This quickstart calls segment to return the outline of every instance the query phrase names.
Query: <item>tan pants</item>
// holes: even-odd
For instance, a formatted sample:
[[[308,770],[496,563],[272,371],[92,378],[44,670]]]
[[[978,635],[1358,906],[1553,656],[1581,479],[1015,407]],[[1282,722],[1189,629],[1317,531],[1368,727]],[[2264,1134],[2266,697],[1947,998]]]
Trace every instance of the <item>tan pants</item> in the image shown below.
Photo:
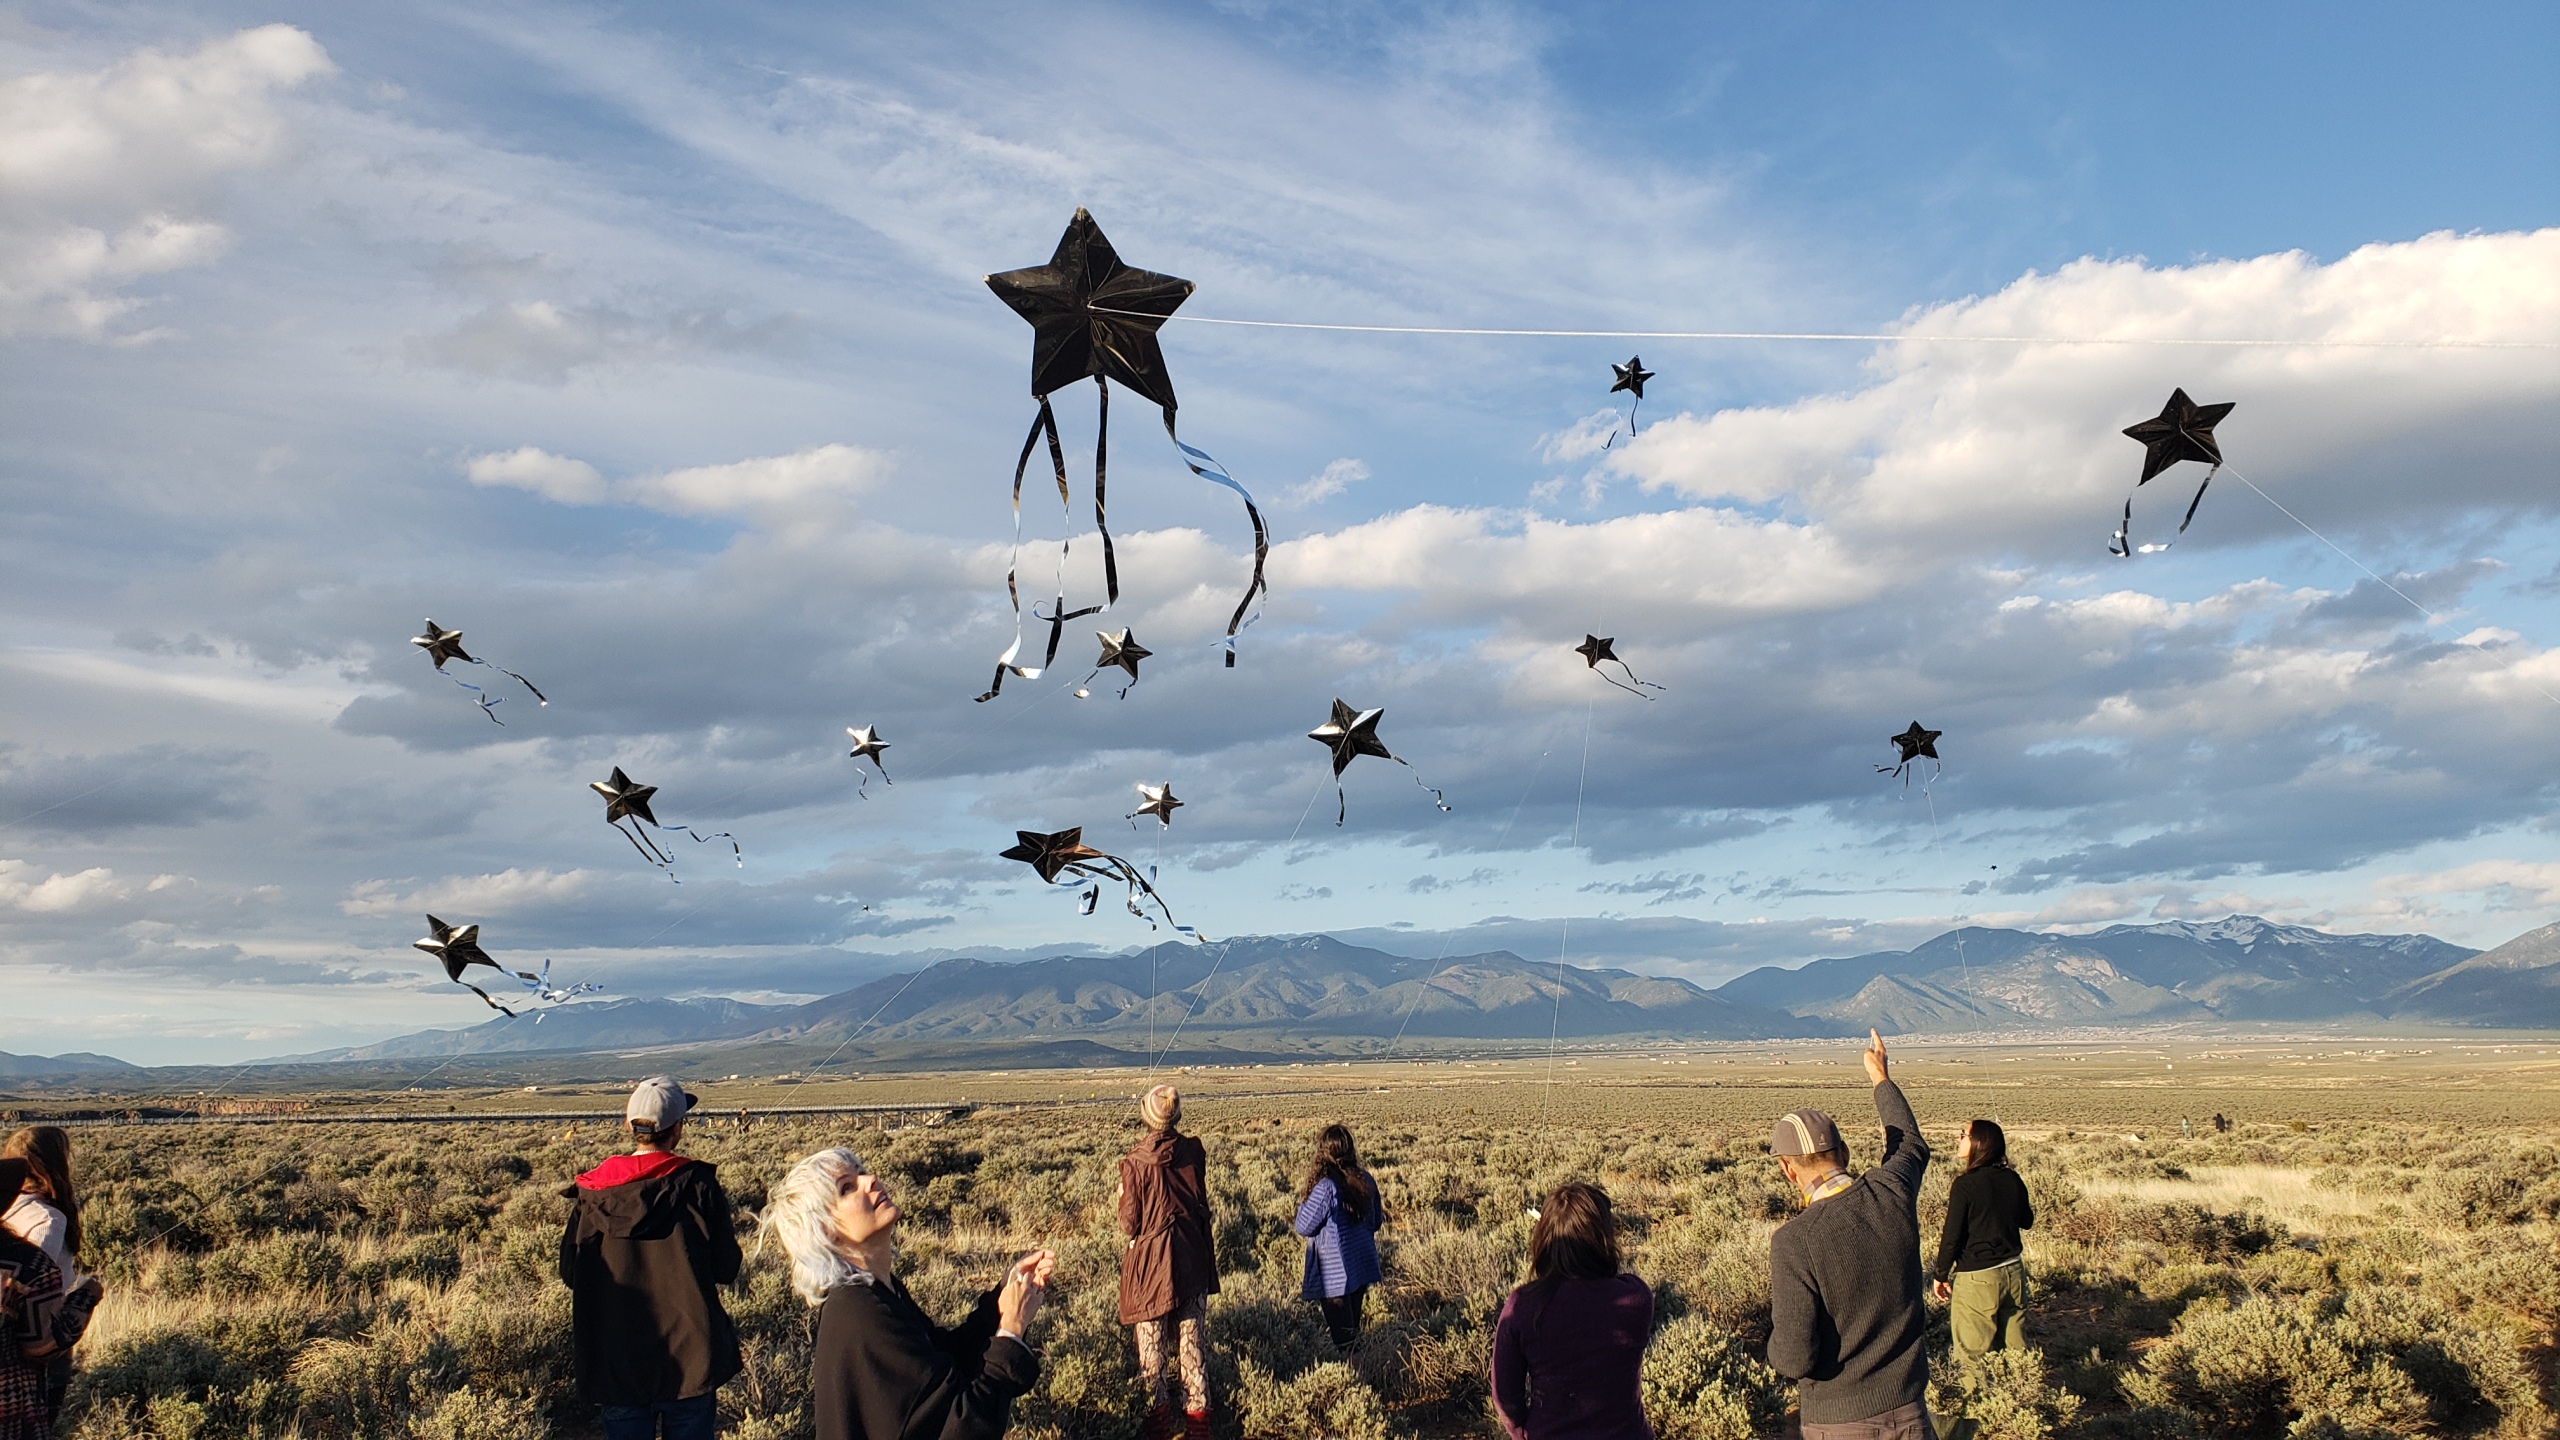
[[[1953,1347],[1966,1353],[1979,1354],[1998,1349],[2024,1350],[2023,1310],[2027,1300],[2026,1276],[2022,1263],[2011,1263],[1987,1269],[1957,1272],[1952,1276],[1949,1321]]]
[[[1210,1401],[1206,1363],[1206,1296],[1193,1298],[1166,1316],[1135,1325],[1141,1379],[1153,1408],[1167,1404],[1166,1352],[1178,1329],[1178,1366],[1185,1399],[1185,1410],[1195,1414],[1209,1411]]]

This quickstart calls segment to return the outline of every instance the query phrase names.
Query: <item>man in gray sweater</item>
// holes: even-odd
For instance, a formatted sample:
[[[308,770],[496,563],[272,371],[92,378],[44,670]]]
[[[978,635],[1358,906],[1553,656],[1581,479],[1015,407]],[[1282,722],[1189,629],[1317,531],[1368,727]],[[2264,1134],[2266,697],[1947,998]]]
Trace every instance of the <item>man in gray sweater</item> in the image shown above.
[[[1788,1179],[1804,1197],[1805,1209],[1771,1237],[1772,1331],[1767,1350],[1770,1366],[1799,1383],[1799,1411],[1805,1440],[1935,1440],[1925,1403],[1928,1370],[1923,1338],[1926,1326],[1916,1198],[1930,1153],[1906,1099],[1889,1077],[1885,1045],[1873,1030],[1863,1060],[1886,1136],[1883,1160],[1862,1176],[1851,1177],[1837,1125],[1820,1110],[1797,1110],[1777,1121],[1771,1148]]]

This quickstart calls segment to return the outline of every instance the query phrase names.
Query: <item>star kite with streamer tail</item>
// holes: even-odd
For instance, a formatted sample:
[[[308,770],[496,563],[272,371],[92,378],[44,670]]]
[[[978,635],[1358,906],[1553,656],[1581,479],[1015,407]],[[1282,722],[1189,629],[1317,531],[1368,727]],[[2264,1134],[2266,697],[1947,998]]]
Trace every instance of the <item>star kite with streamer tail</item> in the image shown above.
[[[1156,653],[1134,641],[1130,629],[1125,628],[1115,634],[1110,632],[1096,632],[1102,648],[1094,670],[1074,692],[1076,698],[1089,698],[1091,683],[1103,669],[1117,667],[1125,670],[1130,679],[1120,687],[1119,695],[1122,699],[1139,678],[1138,662]]]
[[[1637,679],[1628,664],[1614,652],[1614,637],[1601,637],[1586,633],[1585,641],[1572,649],[1586,659],[1587,667],[1598,673],[1603,680],[1647,700],[1653,699],[1645,690],[1662,691],[1664,687]],[[1605,672],[1598,672],[1598,666],[1603,660],[1616,663],[1628,679],[1622,683]]]
[[[469,966],[482,965],[522,982],[532,1000],[547,1005],[561,1004],[581,994],[602,990],[600,985],[587,983],[565,988],[553,986],[549,980],[550,961],[546,960],[540,973],[507,970],[496,962],[478,944],[479,925],[451,926],[433,915],[426,916],[431,937],[413,942],[414,947],[438,959],[450,980],[469,989],[491,1007],[512,1018],[518,1013],[463,977]]]
[[[1102,880],[1123,881],[1127,888],[1126,909],[1156,929],[1155,922],[1138,903],[1141,896],[1153,902],[1169,927],[1195,941],[1204,939],[1193,927],[1177,924],[1167,904],[1148,878],[1132,862],[1083,844],[1080,826],[1053,833],[1017,831],[1017,844],[1000,853],[1000,857],[1029,863],[1046,884],[1064,884],[1070,888],[1092,881],[1092,887],[1083,898],[1082,913],[1093,914]]]
[[[536,698],[539,705],[548,707],[547,697],[524,676],[471,655],[461,645],[462,631],[442,629],[432,618],[426,618],[424,632],[410,642],[423,649],[438,672],[475,695],[476,702],[493,723],[503,725],[495,713],[494,706],[503,702],[503,697],[490,697],[483,687],[471,684],[443,669],[448,660],[481,666],[516,679]]]
[[[1243,502],[1254,533],[1253,575],[1227,626],[1227,666],[1234,666],[1235,640],[1258,596],[1265,592],[1269,530],[1253,498],[1212,456],[1180,440],[1176,423],[1177,401],[1156,332],[1193,292],[1191,281],[1125,265],[1088,211],[1079,207],[1065,230],[1049,264],[986,276],[988,287],[1035,328],[1031,389],[1039,407],[1017,462],[1013,491],[1015,557],[1008,570],[1008,592],[1017,617],[1017,636],[999,660],[991,687],[978,700],[995,699],[1007,674],[1030,680],[1054,663],[1067,621],[1108,611],[1119,599],[1116,551],[1107,516],[1109,382],[1116,381],[1159,407],[1169,436],[1194,475],[1234,491]],[[1022,481],[1032,454],[1045,437],[1063,510],[1072,506],[1063,448],[1050,399],[1051,394],[1088,376],[1096,382],[1098,410],[1093,502],[1103,559],[1105,595],[1100,603],[1068,611],[1065,600],[1066,541],[1060,543],[1053,611],[1043,617],[1033,604],[1032,615],[1051,625],[1044,658],[1038,666],[1019,663],[1023,646],[1019,568]]]
[[[2198,406],[2182,388],[2175,388],[2158,416],[2125,428],[2123,434],[2146,445],[2144,465],[2135,490],[2184,460],[2206,463],[2209,467],[2171,541],[2134,546],[2129,538],[2133,493],[2128,493],[2118,531],[2112,537],[2108,552],[2129,559],[2133,554],[2166,551],[2185,533],[2223,459],[2213,430],[2236,406],[2236,401]]]
[[[1340,779],[1345,768],[1355,759],[1367,755],[1390,760],[1412,771],[1410,764],[1390,752],[1375,732],[1383,713],[1383,708],[1356,711],[1337,697],[1333,700],[1331,716],[1326,723],[1309,732],[1307,737],[1329,746],[1338,797],[1337,827],[1343,824],[1347,815],[1347,799]],[[1436,806],[1445,813],[1451,811],[1441,791],[1424,783],[1417,772],[1413,777],[1416,784],[1431,794]]]
[[[1143,803],[1126,817],[1134,826],[1138,817],[1152,815],[1160,821],[1160,829],[1169,829],[1172,812],[1186,804],[1175,796],[1168,781],[1159,785],[1150,785],[1140,782],[1137,787]]]
[[[1656,374],[1643,368],[1640,356],[1634,356],[1624,365],[1611,364],[1616,380],[1609,393],[1631,392],[1633,399],[1628,416],[1628,432],[1631,441],[1636,432],[1635,415],[1640,408],[1644,384]],[[1610,439],[1604,443],[1604,450],[1614,443],[1614,428]]]
[[[891,745],[879,736],[875,727],[846,727],[846,733],[854,741],[849,757],[857,761],[868,758],[883,776],[884,784],[893,783],[886,775],[882,754]],[[860,772],[857,762],[858,794],[867,799],[867,774]]]
[[[1893,766],[1875,766],[1876,772],[1901,777],[1908,788],[1908,772],[1916,760],[1924,757],[1930,759],[1936,767],[1932,774],[1942,773],[1943,767],[1934,744],[1945,732],[1925,728],[1915,720],[1906,731],[1888,738],[1898,751],[1898,763]]]
[[[642,823],[661,831],[686,833],[699,844],[715,839],[730,839],[738,866],[743,867],[742,851],[730,832],[698,833],[689,826],[667,826],[656,820],[650,803],[658,787],[637,784],[617,766],[608,781],[590,782],[590,788],[607,800],[606,822],[625,835],[651,864],[667,871],[673,881],[673,856],[640,833]]]

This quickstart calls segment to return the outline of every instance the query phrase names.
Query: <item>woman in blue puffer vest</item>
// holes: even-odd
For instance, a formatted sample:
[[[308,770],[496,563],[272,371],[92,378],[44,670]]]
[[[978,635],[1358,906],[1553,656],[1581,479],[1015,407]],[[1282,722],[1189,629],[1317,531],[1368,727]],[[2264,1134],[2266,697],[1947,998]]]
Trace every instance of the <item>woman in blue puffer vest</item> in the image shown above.
[[[1360,1167],[1352,1132],[1339,1123],[1326,1126],[1318,1140],[1315,1158],[1299,1188],[1299,1204],[1292,1228],[1307,1241],[1302,1297],[1316,1301],[1336,1349],[1346,1349],[1357,1339],[1366,1292],[1382,1277],[1374,1236],[1384,1217],[1376,1180]]]

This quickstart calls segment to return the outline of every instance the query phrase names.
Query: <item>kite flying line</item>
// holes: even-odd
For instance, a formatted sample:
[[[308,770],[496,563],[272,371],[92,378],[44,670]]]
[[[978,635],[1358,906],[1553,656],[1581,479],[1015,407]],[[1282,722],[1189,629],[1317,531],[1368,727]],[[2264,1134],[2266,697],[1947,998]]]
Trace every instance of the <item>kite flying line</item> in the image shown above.
[[[1571,917],[1569,912],[1563,917],[1558,964],[1557,986],[1551,1018],[1551,1031],[1539,1130],[1542,1139],[1547,1123],[1554,1081],[1562,1002],[1565,992],[1566,959],[1569,952],[1570,925]],[[1578,850],[1579,831],[1587,786],[1588,764],[1592,726],[1597,700],[1596,694],[1587,708],[1581,762],[1570,847]]]
[[[2447,624],[2432,611],[2304,520],[2237,470],[2229,470],[2230,475],[2258,495],[2308,533],[2416,610],[2430,629]],[[2524,683],[2559,706],[2560,695],[2528,679]],[[2488,647],[2464,637],[2455,636],[2452,643],[2467,645],[2485,655]]]
[[[2275,339],[2252,337],[2103,337],[2031,335],[1976,335],[1879,332],[1756,332],[1545,329],[1347,324],[1261,320],[1177,314],[1160,318],[1180,323],[1334,332],[1530,338],[1656,339],[1671,340],[1847,342],[1934,342],[2023,345],[2155,345],[2242,348],[2415,349],[2560,350],[2560,341]],[[1138,314],[1095,307],[1098,313]]]
[[[1380,1057],[1382,1061],[1392,1056],[1400,1044],[1431,984],[1442,971],[1442,964],[1454,939],[1454,930],[1444,932],[1443,944],[1434,959],[1434,968],[1417,990],[1413,1003],[1408,1006],[1395,1037]],[[1500,850],[1514,826],[1552,751],[1551,743],[1541,754],[1532,775],[1498,837],[1494,849]]]

